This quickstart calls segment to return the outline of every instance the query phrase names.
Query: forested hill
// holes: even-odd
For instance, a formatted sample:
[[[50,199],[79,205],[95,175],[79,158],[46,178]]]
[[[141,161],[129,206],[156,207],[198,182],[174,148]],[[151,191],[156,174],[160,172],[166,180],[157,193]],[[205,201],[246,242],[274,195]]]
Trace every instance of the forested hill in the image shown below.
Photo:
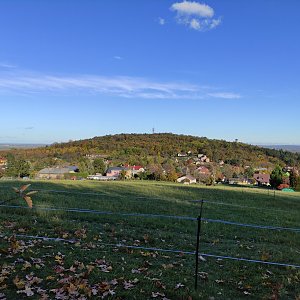
[[[139,164],[145,165],[154,159],[158,158],[162,161],[176,157],[178,153],[190,151],[194,156],[200,153],[207,155],[211,161],[216,162],[223,161],[229,164],[243,166],[249,165],[255,167],[268,167],[274,164],[300,166],[300,154],[281,150],[277,150],[259,147],[237,142],[229,142],[222,140],[212,140],[205,137],[199,137],[166,133],[158,134],[125,134],[109,135],[65,143],[61,143],[35,149],[15,150],[24,155],[29,159],[47,157],[56,157],[62,159],[76,162],[77,159],[86,155],[91,155],[100,154],[108,158],[122,163]]]

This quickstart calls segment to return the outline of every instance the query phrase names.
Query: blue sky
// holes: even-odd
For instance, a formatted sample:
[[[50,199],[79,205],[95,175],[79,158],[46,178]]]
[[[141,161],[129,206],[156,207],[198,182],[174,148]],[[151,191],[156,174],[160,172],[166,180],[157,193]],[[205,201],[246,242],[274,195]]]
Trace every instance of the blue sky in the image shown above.
[[[151,133],[154,126],[156,132],[170,132],[230,140],[238,139],[243,142],[268,144],[273,143],[300,144],[300,61],[299,18],[300,4],[299,0],[280,1],[274,0],[228,1],[161,1],[145,0],[117,1],[91,0],[87,1],[55,0],[0,0],[0,143],[50,143],[124,132]]]

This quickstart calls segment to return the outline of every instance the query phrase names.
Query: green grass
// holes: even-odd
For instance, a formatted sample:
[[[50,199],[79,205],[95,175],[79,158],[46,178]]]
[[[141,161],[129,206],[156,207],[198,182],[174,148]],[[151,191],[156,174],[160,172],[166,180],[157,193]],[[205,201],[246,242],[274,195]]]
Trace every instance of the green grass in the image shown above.
[[[216,219],[253,224],[300,228],[300,193],[288,193],[276,192],[259,189],[222,186],[209,187],[203,186],[188,186],[159,182],[109,182],[33,181],[30,189],[40,189],[39,193],[33,196],[35,210],[25,209],[25,205],[20,198],[8,204],[22,205],[24,208],[10,208],[0,207],[0,233],[6,237],[0,239],[0,247],[2,276],[0,272],[0,296],[3,292],[8,299],[17,299],[28,298],[24,293],[17,293],[18,289],[13,280],[17,276],[27,282],[26,275],[32,273],[43,281],[31,284],[34,294],[31,299],[41,299],[38,293],[49,295],[49,299],[55,299],[55,289],[62,288],[70,299],[80,299],[79,294],[85,294],[88,299],[91,288],[97,289],[97,295],[90,298],[97,299],[106,291],[103,284],[117,278],[115,285],[110,284],[110,288],[115,291],[115,295],[105,297],[109,299],[149,299],[157,294],[157,299],[164,299],[157,292],[170,299],[244,299],[295,299],[300,296],[300,269],[208,258],[200,263],[199,286],[198,291],[194,291],[194,256],[156,251],[137,250],[114,247],[106,244],[121,244],[167,249],[176,249],[191,252],[195,250],[197,222],[188,220],[157,218],[148,218],[137,216],[101,215],[62,211],[46,211],[41,208],[75,208],[114,212],[152,214],[198,217],[200,204],[191,200],[203,200],[220,202],[234,206],[204,203],[203,218]],[[300,232],[279,231],[241,227],[216,223],[203,222],[200,249],[203,253],[272,261],[300,265]],[[19,246],[10,238],[15,234],[35,235],[78,240],[76,244],[48,241],[36,241],[19,237]],[[14,196],[11,186],[20,186],[23,182],[0,181],[0,202]],[[105,273],[94,261],[101,259],[113,268]],[[131,279],[133,287],[127,290],[123,287]],[[37,258],[42,260],[42,264],[35,264]],[[21,283],[18,291],[25,290]],[[65,193],[52,192],[53,190],[69,192]],[[57,272],[58,266],[63,267],[61,272]],[[64,255],[62,259],[54,260],[58,256]],[[72,295],[72,285],[76,287]],[[176,289],[179,282],[183,285]],[[46,291],[41,292],[38,287]],[[88,266],[94,267],[92,271]],[[59,280],[65,279],[64,283]]]

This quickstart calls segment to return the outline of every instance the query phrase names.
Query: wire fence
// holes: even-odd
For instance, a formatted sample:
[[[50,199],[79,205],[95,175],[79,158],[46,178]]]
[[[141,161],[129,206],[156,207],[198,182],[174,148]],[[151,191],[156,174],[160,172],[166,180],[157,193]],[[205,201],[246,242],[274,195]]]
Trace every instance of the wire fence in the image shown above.
[[[108,211],[100,211],[88,209],[72,208],[56,208],[50,207],[46,208],[41,206],[36,206],[32,208],[22,206],[12,205],[0,205],[0,207],[19,209],[29,209],[45,211],[57,211],[68,212],[81,213],[101,215],[114,215],[122,217],[133,217],[156,218],[162,218],[171,219],[184,220],[197,221],[198,219],[194,217],[190,216],[182,216],[159,214],[133,213],[116,212]],[[253,228],[258,229],[276,230],[283,231],[289,231],[297,233],[300,233],[300,228],[295,228],[267,225],[262,225],[242,223],[231,221],[226,220],[205,218],[201,218],[201,220],[210,223],[218,223],[226,225],[232,225],[236,226]]]
[[[284,263],[261,260],[258,260],[245,258],[228,256],[212,254],[208,253],[199,253],[199,256],[205,257],[209,257],[218,259],[222,259],[238,261],[244,262],[257,263],[276,266],[284,267],[288,267],[300,269],[300,265]],[[117,248],[124,248],[140,250],[153,251],[171,253],[178,254],[191,255],[195,255],[197,251],[188,251],[176,249],[167,249],[151,247],[147,247],[131,245],[119,244],[106,243],[102,243],[97,246],[101,247],[105,246]],[[41,236],[29,235],[19,234],[14,235],[17,237],[29,239],[34,239],[46,241],[57,242],[71,243],[72,244],[81,242],[81,240],[68,239],[51,237]],[[0,238],[4,238],[6,235],[0,235]]]

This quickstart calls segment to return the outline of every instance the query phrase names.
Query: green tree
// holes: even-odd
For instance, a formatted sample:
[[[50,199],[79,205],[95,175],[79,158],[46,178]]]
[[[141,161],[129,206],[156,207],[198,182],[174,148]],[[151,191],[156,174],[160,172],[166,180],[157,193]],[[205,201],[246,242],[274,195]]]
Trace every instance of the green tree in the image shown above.
[[[103,160],[104,159],[100,159],[98,158],[94,160],[93,163],[94,171],[95,173],[99,173],[103,174],[105,172],[106,168],[106,166]]]
[[[246,168],[244,172],[244,175],[248,177],[248,178],[252,178],[254,174],[254,169],[251,167],[247,168]]]
[[[272,172],[270,176],[270,183],[273,188],[275,188],[280,185],[283,181],[283,172],[281,167],[280,166],[276,166],[274,170]]]
[[[23,159],[16,159],[14,155],[10,154],[7,157],[7,167],[6,172],[5,172],[7,176],[22,178],[30,175],[30,166],[28,162]]]

